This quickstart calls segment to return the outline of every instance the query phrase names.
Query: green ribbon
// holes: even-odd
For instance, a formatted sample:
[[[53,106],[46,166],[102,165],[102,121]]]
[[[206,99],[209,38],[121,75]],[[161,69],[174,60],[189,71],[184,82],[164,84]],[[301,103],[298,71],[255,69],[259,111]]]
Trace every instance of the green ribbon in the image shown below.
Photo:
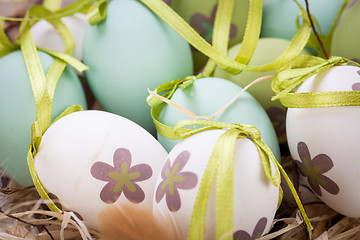
[[[80,72],[87,70],[87,66],[71,56],[74,49],[74,40],[71,33],[67,27],[60,19],[63,17],[70,16],[78,12],[88,13],[88,17],[90,24],[94,24],[104,19],[106,11],[106,1],[82,0],[77,1],[70,4],[64,8],[59,9],[59,1],[44,1],[44,6],[36,5],[29,9],[24,18],[0,18],[0,57],[4,56],[20,48],[22,52],[30,80],[36,106],[36,119],[31,128],[31,143],[28,150],[27,161],[30,173],[36,189],[41,197],[52,211],[60,213],[62,212],[53,202],[48,195],[46,190],[41,183],[36,172],[34,158],[37,153],[43,135],[51,124],[51,116],[53,99],[57,83],[67,64],[71,65]],[[54,51],[46,49],[39,49],[53,56],[54,60],[45,76],[38,54],[37,49],[31,35],[30,29],[37,21],[42,19],[47,20],[61,36],[65,46],[64,53]],[[18,40],[14,44],[9,40],[3,29],[4,20],[21,21]],[[54,120],[54,122],[66,115],[74,112],[84,110],[78,105],[74,105],[69,107]]]
[[[278,69],[286,64],[301,52],[310,37],[311,29],[311,25],[306,12],[296,0],[292,0],[299,6],[304,19],[303,24],[299,29],[290,43],[287,49],[275,60],[267,64],[260,66],[251,66],[236,61],[229,58],[213,46],[212,46],[204,39],[192,28],[173,10],[165,3],[163,1],[149,0],[140,0],[162,19],[167,23],[194,47],[215,61],[219,67],[232,74],[237,74],[243,71],[250,71],[257,72],[268,71]],[[253,9],[254,13],[249,15],[250,19],[252,19],[260,13],[262,5],[261,5],[258,0],[253,0],[254,7]],[[256,39],[257,30],[258,26],[255,21],[253,27],[254,33],[251,32],[250,27],[248,32],[249,38]],[[252,41],[244,39],[244,43],[249,44],[249,46],[254,44]],[[253,48],[249,47],[249,55]]]
[[[66,25],[62,23],[60,19],[48,19],[48,22],[53,25],[63,39],[65,46],[65,53],[59,53],[49,50],[45,51],[54,56],[54,60],[45,76],[37,50],[31,35],[30,28],[37,21],[33,18],[40,19],[53,14],[54,13],[43,6],[34,6],[30,8],[22,21],[20,28],[20,36],[16,43],[10,43],[6,36],[1,33],[1,43],[2,48],[0,49],[2,54],[8,53],[17,49],[20,47],[28,73],[32,89],[36,106],[36,119],[31,128],[31,143],[29,147],[27,159],[29,170],[35,186],[40,196],[46,203],[51,210],[57,212],[62,212],[52,201],[38,178],[35,167],[34,158],[38,150],[43,134],[51,124],[51,116],[53,99],[57,83],[65,68],[68,62],[79,71],[87,70],[86,66],[77,60],[71,57],[74,47],[74,41],[71,34]],[[56,119],[72,112],[82,110],[82,106],[74,105],[68,108]]]
[[[215,129],[227,129],[227,131],[218,139],[216,143],[201,181],[194,206],[188,235],[188,239],[203,239],[205,231],[206,215],[210,190],[215,178],[217,179],[216,190],[216,240],[233,229],[233,180],[234,158],[235,145],[236,139],[247,137],[254,143],[259,152],[265,175],[275,187],[280,187],[280,173],[283,175],[293,195],[306,224],[310,235],[312,227],[294,187],[291,182],[286,173],[276,159],[269,148],[261,138],[260,132],[254,126],[243,124],[234,124],[202,120],[185,120],[179,122],[173,127],[161,128],[163,132],[161,134],[166,137],[176,137],[179,139],[183,139],[200,132]],[[194,129],[185,128],[189,126],[202,126]],[[271,169],[271,163],[275,168],[274,172]],[[232,239],[231,235],[224,239]],[[283,194],[281,190],[279,194]]]
[[[273,155],[271,151],[261,138],[260,133],[255,127],[243,124],[234,124],[202,120],[187,120],[178,122],[174,127],[163,124],[159,120],[160,114],[165,103],[157,97],[149,96],[147,101],[151,107],[151,114],[158,133],[167,138],[172,139],[184,139],[199,132],[215,129],[229,129],[219,139],[215,146],[201,181],[193,211],[189,230],[188,239],[203,239],[204,237],[206,214],[209,194],[216,175],[217,180],[216,191],[217,198],[216,199],[216,235],[218,239],[233,228],[233,163],[236,139],[240,137],[248,137],[253,141],[259,152],[265,174],[275,187],[280,185],[280,171],[288,185],[293,195],[306,224],[310,235],[312,227],[294,187],[286,173]],[[157,93],[163,92],[163,96],[170,99],[178,87],[185,88],[191,85],[197,79],[194,77],[187,77],[189,78],[175,80],[159,86],[155,91]],[[278,207],[282,198],[282,191],[280,187]],[[275,175],[271,170],[271,161],[275,168]],[[195,125],[199,127],[194,129]]]
[[[213,32],[212,37],[212,41],[214,48],[218,50],[222,54],[226,56],[227,55],[229,36],[232,16],[233,12],[234,0],[219,0],[215,17]],[[214,60],[210,58],[206,64],[203,73],[204,75],[208,76],[212,75],[213,71],[215,70],[216,64]]]
[[[277,72],[273,79],[272,88],[276,95],[272,100],[279,99],[284,106],[291,108],[306,108],[327,107],[350,106],[360,106],[360,91],[342,91],[320,92],[296,93],[290,92],[300,85],[308,78],[314,75],[338,65],[349,63],[357,65],[359,64],[342,57],[332,56],[327,60],[318,57],[301,55],[296,58]]]

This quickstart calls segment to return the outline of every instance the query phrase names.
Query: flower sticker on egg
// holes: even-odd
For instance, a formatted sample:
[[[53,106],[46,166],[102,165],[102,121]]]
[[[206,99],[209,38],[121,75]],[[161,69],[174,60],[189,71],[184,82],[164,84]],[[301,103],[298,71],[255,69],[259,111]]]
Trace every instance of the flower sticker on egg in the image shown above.
[[[210,17],[208,17],[201,13],[196,13],[192,16],[190,20],[190,24],[204,39],[210,43],[212,42],[213,28],[216,13],[217,9],[217,3],[213,8]],[[233,24],[231,24],[230,29],[230,39],[232,39],[236,37],[237,33],[237,27]]]
[[[180,195],[178,189],[193,189],[196,185],[198,181],[198,178],[196,174],[192,172],[182,172],[181,170],[184,168],[190,157],[190,151],[182,151],[176,158],[172,166],[169,159],[167,159],[161,171],[161,176],[163,180],[159,184],[156,191],[156,202],[159,203],[166,194],[166,200],[167,206],[170,211],[174,212],[179,210],[181,206],[181,200]]]
[[[257,223],[255,227],[251,236],[250,235],[249,233],[243,230],[240,230],[234,233],[233,238],[233,240],[254,240],[260,237],[263,233],[265,229],[267,222],[267,218],[263,217],[257,222]]]
[[[346,9],[349,9],[355,5],[355,3],[359,0],[352,0],[346,7]]]
[[[355,91],[360,91],[360,82],[356,82],[358,83],[354,83],[352,86],[352,90]],[[360,77],[360,71],[357,71],[357,73]]]
[[[307,146],[304,142],[299,142],[297,146],[298,151],[301,161],[295,160],[301,175],[307,178],[309,184],[312,189],[321,198],[322,194],[320,186],[329,193],[334,195],[338,194],[340,189],[336,183],[328,177],[322,174],[327,172],[332,169],[334,165],[332,159],[328,155],[324,154],[317,154],[312,160],[309,150]]]
[[[130,202],[134,203],[138,203],[142,202],[145,198],[145,194],[141,187],[135,182],[143,181],[149,179],[152,175],[152,171],[151,167],[147,164],[139,164],[131,167],[131,154],[129,150],[125,148],[119,148],[114,151],[113,159],[114,167],[104,162],[96,162],[92,165],[91,169],[91,173],[94,178],[99,180],[108,182],[102,189],[100,193],[100,197],[102,201],[106,203],[111,204],[117,201],[121,194],[124,193],[124,195]]]

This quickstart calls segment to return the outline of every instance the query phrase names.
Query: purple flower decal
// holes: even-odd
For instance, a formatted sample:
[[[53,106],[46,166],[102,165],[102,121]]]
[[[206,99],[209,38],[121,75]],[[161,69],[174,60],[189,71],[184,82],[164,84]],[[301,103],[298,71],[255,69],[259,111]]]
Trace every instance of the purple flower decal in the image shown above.
[[[278,138],[282,137],[286,132],[286,113],[287,109],[285,109],[277,107],[269,107],[266,111],[274,127]]]
[[[163,0],[163,2],[164,2],[169,6],[171,6],[172,2],[172,0]]]
[[[190,21],[190,25],[207,41],[211,43],[212,42],[213,28],[216,13],[217,9],[217,3],[213,8],[211,13],[210,18],[201,13],[196,13],[191,17]],[[230,31],[230,39],[232,39],[236,37],[237,33],[237,27],[233,24],[231,24]]]
[[[352,90],[355,91],[360,91],[360,82],[356,83],[355,82],[352,86]],[[357,74],[360,75],[360,71],[357,71]]]
[[[156,192],[156,200],[157,204],[166,194],[166,202],[168,207],[170,211],[174,212],[180,209],[181,205],[181,200],[180,195],[178,189],[191,189],[195,187],[198,181],[197,175],[192,172],[180,172],[184,167],[188,161],[190,157],[190,151],[182,151],[176,158],[172,166],[169,159],[167,159],[163,167],[161,172],[162,182],[158,186]]]
[[[255,227],[251,236],[250,235],[250,234],[243,230],[240,230],[234,233],[233,236],[233,240],[253,240],[259,238],[263,233],[265,229],[267,223],[267,219],[264,217],[257,222],[257,223]]]
[[[106,163],[102,162],[96,162],[92,165],[91,169],[91,173],[93,177],[99,180],[108,182],[103,188],[100,194],[101,200],[106,203],[111,204],[117,201],[122,192],[128,200],[133,203],[138,203],[142,202],[145,198],[145,193],[136,182],[143,181],[150,178],[152,175],[152,170],[150,166],[146,164],[139,164],[131,167],[131,154],[129,150],[125,148],[118,148],[114,153],[113,159],[114,167]]]
[[[346,9],[348,9],[352,7],[356,4],[358,0],[352,0],[346,7]]]
[[[320,154],[316,156],[312,159],[307,145],[303,142],[299,142],[297,146],[298,151],[301,161],[295,160],[299,170],[300,174],[307,178],[309,184],[312,189],[318,196],[322,196],[320,185],[325,190],[331,194],[335,195],[339,193],[339,188],[337,184],[332,180],[323,174],[329,171],[334,166],[332,159],[328,155],[324,154]]]

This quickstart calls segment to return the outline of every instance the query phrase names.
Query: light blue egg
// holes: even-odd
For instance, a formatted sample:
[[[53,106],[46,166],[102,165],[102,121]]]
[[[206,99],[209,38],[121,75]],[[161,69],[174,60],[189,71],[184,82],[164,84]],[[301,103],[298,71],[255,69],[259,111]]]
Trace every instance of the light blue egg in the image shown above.
[[[24,186],[33,185],[28,168],[27,161],[27,154],[30,143],[31,135],[31,126],[36,118],[36,110],[34,98],[30,82],[21,51],[16,51],[0,58],[0,131],[0,164],[7,174],[11,177],[18,183]],[[67,66],[59,80],[55,93],[52,114],[52,119],[56,118],[60,113],[73,104],[79,104],[85,108],[87,107],[86,100],[81,84],[73,69]],[[53,60],[52,57],[42,52],[38,52],[44,71],[47,72]]]
[[[146,101],[148,95],[147,88],[153,89],[166,82],[176,79],[185,77],[193,74],[192,58],[189,44],[169,26],[138,1],[132,0],[113,0],[108,3],[107,15],[105,20],[87,29],[84,39],[83,48],[83,62],[90,67],[86,74],[90,87],[101,106],[107,111],[123,116],[137,123],[150,132],[155,134],[155,128],[150,115],[150,109]]]
[[[230,81],[220,78],[210,78],[198,79],[191,85],[184,89],[177,89],[170,100],[199,116],[210,116],[232,99],[238,93],[243,89],[241,87]],[[280,161],[280,153],[279,146],[276,134],[272,124],[268,116],[265,111],[257,101],[250,94],[245,91],[237,100],[224,111],[215,117],[214,121],[233,123],[247,124],[255,126],[260,131],[262,138],[272,151],[275,157]],[[177,122],[191,118],[182,112],[169,105],[165,105],[159,117],[160,122],[173,127]],[[158,133],[158,140],[168,152],[180,141],[168,139]]]
[[[262,37],[272,37],[288,39],[292,39],[296,33],[297,29],[296,24],[296,18],[300,12],[299,8],[294,1],[290,0],[267,0],[263,6],[263,16],[261,34]],[[320,26],[323,33],[326,34],[328,33],[343,2],[342,0],[309,0],[309,8],[311,13],[317,20]],[[305,1],[301,0],[303,1],[298,1],[303,8],[306,10]]]

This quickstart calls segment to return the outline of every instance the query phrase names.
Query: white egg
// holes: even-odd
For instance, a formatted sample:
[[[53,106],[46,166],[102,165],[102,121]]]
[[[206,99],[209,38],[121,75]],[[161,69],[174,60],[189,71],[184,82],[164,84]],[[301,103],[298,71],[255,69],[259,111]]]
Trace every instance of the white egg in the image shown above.
[[[40,20],[31,28],[31,32],[36,46],[47,49],[62,52],[64,51],[64,44],[60,35],[50,23],[45,20]],[[69,29],[73,36],[75,43],[75,47],[74,51],[73,56],[79,60],[83,59],[82,58],[82,45],[85,32],[88,24],[87,19],[85,15],[80,13],[78,13],[72,16],[65,17],[61,19],[66,25]]]
[[[302,108],[289,108],[287,114],[287,132],[288,142],[291,154],[298,165],[300,173],[305,177],[308,184],[317,195],[322,200],[330,207],[342,214],[347,216],[356,218],[360,217],[360,204],[354,204],[360,202],[360,195],[356,193],[360,191],[360,185],[356,183],[360,182],[360,166],[358,162],[358,157],[360,154],[359,141],[360,143],[360,130],[356,127],[360,118],[360,106],[346,106],[344,107]],[[312,92],[345,91],[360,90],[360,68],[352,66],[337,66],[309,78],[295,91],[298,92]]]
[[[40,144],[39,151],[35,157],[35,164],[37,173],[41,182],[47,191],[57,196],[64,209],[70,210],[79,214],[88,226],[96,229],[98,225],[98,214],[108,206],[123,201],[139,204],[151,208],[155,183],[161,167],[168,154],[154,137],[138,125],[129,120],[114,114],[101,111],[90,110],[70,114],[55,122],[45,133]]]
[[[176,220],[184,232],[185,236],[187,235],[191,217],[199,186],[212,152],[214,146],[216,142],[226,130],[210,130],[195,134],[187,138],[176,145],[169,154],[166,161],[161,170],[156,186],[153,209],[155,214],[159,216],[169,216]],[[279,189],[272,184],[265,175],[258,150],[251,140],[247,138],[240,138],[236,140],[234,170],[234,218],[233,225],[236,230],[234,236],[253,236],[259,234],[261,235],[267,233],[273,220],[278,204]],[[207,210],[206,230],[205,239],[215,239],[216,199],[215,183],[213,183],[209,199],[209,204]],[[222,204],[230,204],[226,202]]]

